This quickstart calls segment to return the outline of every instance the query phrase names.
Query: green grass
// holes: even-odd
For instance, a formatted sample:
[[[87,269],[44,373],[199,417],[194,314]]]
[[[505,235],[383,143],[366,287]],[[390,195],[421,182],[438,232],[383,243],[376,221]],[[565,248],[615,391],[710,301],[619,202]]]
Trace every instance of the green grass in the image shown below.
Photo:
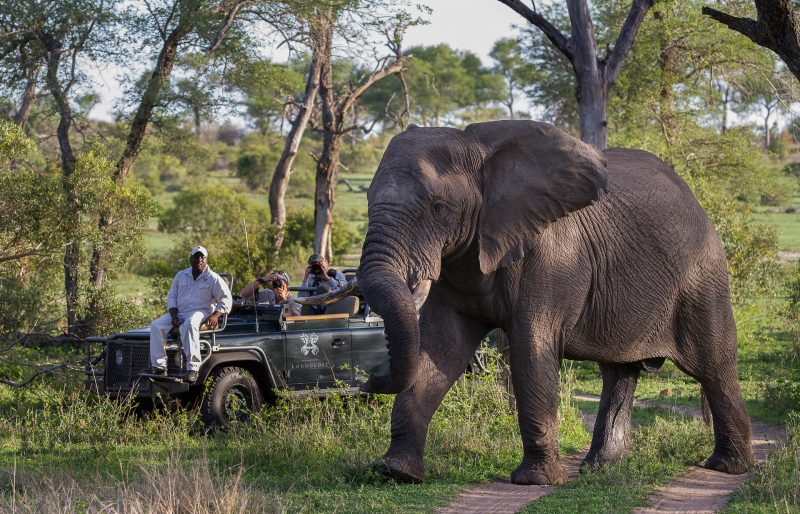
[[[665,483],[686,471],[688,467],[701,461],[710,454],[713,444],[710,429],[700,421],[676,416],[671,411],[655,408],[633,410],[633,423],[641,428],[633,433],[634,441],[630,452],[619,464],[606,466],[600,470],[581,474],[578,478],[525,508],[524,513],[576,512],[587,513],[630,512],[635,508],[648,505],[648,499],[657,486]]]
[[[800,252],[800,195],[795,195],[792,200],[788,205],[777,207],[761,207],[757,208],[754,218],[759,221],[770,224],[776,228],[778,238],[779,250],[786,252]],[[796,212],[782,212],[786,208],[794,208]]]
[[[733,498],[725,512],[732,513],[752,513],[797,512],[800,508],[800,415],[794,413],[790,418],[787,428],[788,442],[785,448],[772,454],[766,462],[755,470],[752,477]]]
[[[265,509],[294,512],[428,512],[448,503],[457,492],[471,483],[509,475],[521,458],[521,445],[516,420],[503,389],[489,378],[459,380],[449,393],[431,423],[426,454],[426,482],[421,485],[389,484],[370,470],[370,462],[384,452],[388,444],[391,396],[368,403],[358,398],[289,398],[261,411],[250,425],[210,436],[203,435],[197,413],[184,411],[171,414],[159,411],[147,416],[125,416],[121,407],[111,400],[90,400],[79,389],[65,393],[42,386],[36,391],[17,393],[0,389],[0,477],[0,511],[18,494],[17,502],[32,495],[59,497],[69,492],[37,489],[44,477],[65,476],[76,482],[83,496],[103,496],[143,483],[149,474],[165,476],[171,462],[178,461],[185,475],[196,466],[206,466],[209,476],[230,476],[230,470],[242,470],[242,492],[262,501]],[[589,440],[576,408],[568,402],[561,407],[561,451],[566,454],[585,446]],[[30,490],[11,487],[12,483],[27,484]]]

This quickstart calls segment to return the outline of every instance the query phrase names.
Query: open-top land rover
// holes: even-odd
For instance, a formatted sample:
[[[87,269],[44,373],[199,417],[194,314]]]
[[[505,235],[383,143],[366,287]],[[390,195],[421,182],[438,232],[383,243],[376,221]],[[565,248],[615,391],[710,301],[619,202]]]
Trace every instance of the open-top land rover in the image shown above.
[[[281,307],[248,303],[237,299],[230,314],[223,317],[215,331],[201,329],[201,349],[202,361],[197,382],[189,383],[184,379],[185,358],[181,342],[178,338],[167,343],[168,371],[167,377],[149,374],[149,328],[134,330],[104,338],[91,338],[103,345],[103,354],[87,372],[91,384],[107,394],[116,397],[152,398],[158,395],[169,397],[199,398],[204,422],[210,427],[227,427],[234,418],[243,420],[277,389],[304,392],[357,387],[370,374],[388,374],[388,356],[382,319],[359,305],[359,298],[350,296],[328,307],[323,315],[288,316]]]

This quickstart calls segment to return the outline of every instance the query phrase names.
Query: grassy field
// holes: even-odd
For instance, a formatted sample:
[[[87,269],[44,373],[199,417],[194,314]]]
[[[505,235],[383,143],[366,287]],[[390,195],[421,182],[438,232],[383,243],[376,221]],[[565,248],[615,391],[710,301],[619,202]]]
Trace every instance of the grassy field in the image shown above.
[[[250,425],[214,435],[203,435],[196,411],[158,412],[144,416],[125,416],[123,406],[107,400],[90,401],[79,391],[63,394],[56,390],[12,398],[8,390],[2,390],[0,429],[0,512],[16,505],[17,512],[64,511],[81,504],[87,512],[94,512],[99,505],[126,506],[144,500],[174,508],[185,502],[179,512],[428,512],[447,503],[458,491],[470,483],[508,475],[522,457],[516,422],[503,389],[490,379],[464,379],[455,384],[431,423],[426,459],[427,481],[422,485],[399,485],[387,483],[370,469],[370,461],[382,454],[388,444],[391,398],[379,398],[369,403],[357,398],[331,398],[327,400],[284,398],[274,407],[262,410]],[[588,436],[576,407],[564,395],[560,409],[561,449],[566,455],[588,445]]]
[[[800,195],[795,195],[790,203],[786,205],[778,207],[757,207],[754,217],[759,221],[767,223],[775,227],[777,232],[779,245],[779,250],[783,252],[800,253]],[[788,211],[793,208],[795,211]],[[796,256],[793,260],[797,260]]]

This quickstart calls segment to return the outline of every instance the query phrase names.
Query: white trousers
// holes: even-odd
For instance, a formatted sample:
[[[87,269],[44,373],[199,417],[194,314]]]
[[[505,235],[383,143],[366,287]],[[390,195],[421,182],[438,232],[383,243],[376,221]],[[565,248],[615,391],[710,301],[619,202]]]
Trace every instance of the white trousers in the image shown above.
[[[178,314],[183,321],[179,328],[180,335],[186,357],[187,370],[192,371],[199,370],[201,360],[199,339],[199,329],[201,322],[211,314],[211,309]],[[150,354],[151,366],[167,370],[167,357],[164,347],[168,334],[172,327],[172,316],[168,313],[150,323]]]

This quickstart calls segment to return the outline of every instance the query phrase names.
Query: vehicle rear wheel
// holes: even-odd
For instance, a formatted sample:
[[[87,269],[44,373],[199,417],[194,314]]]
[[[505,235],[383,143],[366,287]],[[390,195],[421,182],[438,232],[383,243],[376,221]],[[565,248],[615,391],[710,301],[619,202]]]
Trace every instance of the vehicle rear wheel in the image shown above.
[[[233,425],[248,422],[252,413],[258,411],[261,407],[263,400],[257,383],[249,371],[238,367],[225,367],[214,372],[210,384],[203,399],[201,407],[202,418],[206,426],[210,429],[228,429]]]

